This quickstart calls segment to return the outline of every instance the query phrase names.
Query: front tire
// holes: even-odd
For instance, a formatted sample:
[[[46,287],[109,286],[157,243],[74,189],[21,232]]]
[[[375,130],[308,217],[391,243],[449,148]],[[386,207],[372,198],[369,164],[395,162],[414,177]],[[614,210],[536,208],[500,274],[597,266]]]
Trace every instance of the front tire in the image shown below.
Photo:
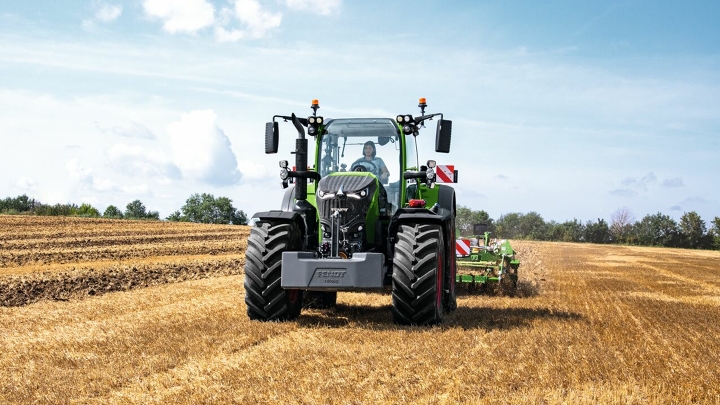
[[[248,317],[253,320],[270,321],[290,320],[299,316],[302,306],[303,292],[299,290],[286,290],[281,287],[281,268],[283,251],[296,251],[301,249],[301,234],[296,224],[292,223],[272,224],[264,223],[260,226],[252,227],[248,241],[248,246],[246,250],[245,277],[244,285],[246,294],[245,299]]]
[[[429,325],[441,323],[443,317],[443,292],[445,259],[444,254],[445,248],[442,230],[439,226],[416,224],[414,225],[400,225],[397,234],[393,264],[392,289],[392,309],[394,322],[407,325]]]

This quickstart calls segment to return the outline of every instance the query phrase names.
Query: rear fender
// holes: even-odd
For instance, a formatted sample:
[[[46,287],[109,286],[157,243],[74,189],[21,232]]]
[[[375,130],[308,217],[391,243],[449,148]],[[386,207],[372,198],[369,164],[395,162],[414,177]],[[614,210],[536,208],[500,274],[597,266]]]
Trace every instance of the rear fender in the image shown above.
[[[390,239],[388,238],[389,249],[388,252],[394,251],[395,236],[400,226],[404,224],[433,224],[441,227],[446,238],[448,237],[451,224],[451,218],[449,215],[444,217],[437,213],[425,208],[404,208],[396,211],[396,212],[392,219],[389,230]]]
[[[438,184],[436,193],[434,193],[431,207],[437,204],[436,210],[424,208],[405,208],[397,210],[392,219],[389,231],[391,235],[395,235],[400,224],[409,223],[423,223],[436,224],[442,227],[447,241],[452,237],[452,230],[456,213],[456,203],[455,192],[452,187]]]

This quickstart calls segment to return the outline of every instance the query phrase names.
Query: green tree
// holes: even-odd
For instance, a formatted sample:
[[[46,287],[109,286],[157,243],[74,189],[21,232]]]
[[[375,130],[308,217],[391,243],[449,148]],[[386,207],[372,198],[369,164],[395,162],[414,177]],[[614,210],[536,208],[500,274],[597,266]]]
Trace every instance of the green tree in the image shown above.
[[[476,224],[484,223],[488,225],[488,231],[494,232],[493,221],[485,210],[475,211],[468,207],[462,205],[457,207],[456,216],[456,224],[455,224],[458,236],[473,236],[474,231],[472,227]]]
[[[165,219],[172,222],[187,222],[187,217],[184,217],[180,211],[176,210]]]
[[[7,213],[21,213],[33,211],[36,206],[40,203],[24,194],[18,196],[14,198],[8,197],[3,200],[0,200],[0,212]]]
[[[639,244],[644,245],[672,247],[678,247],[680,243],[680,236],[676,222],[670,217],[659,212],[657,214],[651,215],[647,215],[639,222],[635,224],[634,230]]]
[[[585,227],[581,222],[576,219],[570,221],[566,221],[562,223],[558,223],[554,221],[547,222],[546,240],[554,241],[573,242],[579,242],[584,238]]]
[[[611,234],[610,229],[608,225],[604,220],[599,218],[597,222],[588,221],[585,226],[584,235],[584,241],[591,243],[597,243],[601,244],[610,243],[611,239]]]
[[[521,237],[525,239],[540,240],[545,240],[548,231],[548,227],[541,215],[536,212],[529,212],[529,213],[521,215],[519,219],[519,226]]]
[[[584,239],[585,229],[585,225],[580,221],[576,219],[571,220],[573,221],[566,221],[562,224],[563,232],[562,241],[567,242],[582,242]]]
[[[80,207],[75,204],[62,204],[58,203],[54,205],[38,204],[34,211],[37,215],[52,216],[68,216],[77,215]]]
[[[682,246],[694,249],[702,249],[710,247],[710,239],[707,234],[707,229],[705,223],[695,211],[691,211],[683,214],[678,225],[681,234]]]
[[[181,220],[185,219],[190,222],[216,224],[233,224],[238,225],[247,223],[247,218],[244,212],[236,209],[232,205],[232,200],[226,197],[220,197],[216,198],[211,194],[206,193],[200,194],[196,193],[191,195],[181,209],[183,214],[178,218]]]
[[[77,210],[77,211],[74,215],[85,217],[99,217],[100,215],[99,211],[96,208],[89,204],[85,203],[83,203]]]
[[[128,219],[140,219],[145,218],[146,214],[146,208],[144,204],[139,200],[135,200],[127,204],[126,209],[124,213],[124,217]]]
[[[545,237],[545,240],[552,241],[562,241],[563,234],[564,230],[562,224],[558,223],[552,220],[547,223],[547,229]]]
[[[501,238],[515,239],[522,237],[521,233],[520,226],[521,213],[509,213],[500,216],[495,223],[496,235]]]
[[[117,207],[113,205],[109,205],[104,212],[103,215],[104,218],[122,219],[123,217],[123,212]]]
[[[714,249],[716,249],[720,250],[720,217],[714,217],[711,228],[709,232],[711,236],[712,240],[712,245]]]

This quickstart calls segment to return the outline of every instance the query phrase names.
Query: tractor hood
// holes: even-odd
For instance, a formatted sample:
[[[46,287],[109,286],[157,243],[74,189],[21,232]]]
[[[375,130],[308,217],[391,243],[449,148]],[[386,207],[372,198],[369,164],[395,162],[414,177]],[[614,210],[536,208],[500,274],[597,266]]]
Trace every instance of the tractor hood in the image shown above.
[[[316,194],[318,202],[338,197],[346,196],[351,199],[372,199],[377,189],[377,178],[372,174],[365,172],[337,172],[321,179],[318,184]]]
[[[347,229],[348,234],[351,241],[355,240],[359,243],[363,242],[374,241],[375,222],[378,216],[379,210],[378,206],[379,184],[375,176],[366,172],[336,172],[322,178],[318,183],[316,193],[317,205],[322,229],[326,232],[330,231],[332,222],[331,217],[335,211],[339,211],[339,219],[343,228]]]

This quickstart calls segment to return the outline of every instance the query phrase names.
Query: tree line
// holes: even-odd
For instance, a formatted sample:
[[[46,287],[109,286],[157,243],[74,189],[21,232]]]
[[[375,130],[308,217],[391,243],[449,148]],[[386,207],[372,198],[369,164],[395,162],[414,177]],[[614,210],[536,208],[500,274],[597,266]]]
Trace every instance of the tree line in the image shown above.
[[[65,204],[45,204],[24,194],[13,198],[9,197],[0,200],[0,214],[25,214],[45,216],[77,216],[82,217],[139,220],[160,220],[159,212],[150,210],[139,199],[129,202],[123,210],[113,205],[109,205],[102,213],[90,204],[84,203],[79,205],[71,203]],[[182,207],[165,219],[169,221],[220,224],[247,224],[247,215],[232,205],[232,200],[226,197],[215,198],[212,194],[205,193],[201,194],[195,193],[190,196]]]
[[[709,226],[695,211],[684,213],[678,222],[663,213],[649,214],[637,222],[629,209],[621,208],[612,214],[610,223],[600,218],[583,222],[577,219],[562,222],[546,221],[536,212],[504,214],[493,220],[485,210],[477,211],[465,206],[458,206],[456,221],[457,235],[472,236],[474,224],[483,223],[488,225],[488,230],[499,238],[547,241],[582,242],[606,244],[611,243],[619,244],[706,249],[720,249],[720,217],[714,217]],[[0,200],[0,214],[28,214],[54,216],[76,216],[97,218],[159,220],[159,212],[150,210],[139,200],[130,201],[123,210],[113,205],[108,206],[102,213],[90,204],[44,204],[26,195]],[[247,215],[232,205],[232,200],[226,197],[217,197],[207,193],[190,195],[182,207],[164,219],[170,221],[221,224],[247,224]]]
[[[699,249],[720,249],[720,217],[714,217],[709,227],[703,219],[694,211],[684,213],[678,222],[669,216],[661,213],[649,214],[637,222],[629,209],[621,208],[614,212],[609,223],[603,219],[589,220],[585,222],[575,219],[562,222],[546,221],[536,212],[503,214],[497,219],[491,218],[488,213],[482,210],[477,211],[465,206],[459,206],[457,210],[456,229],[458,235],[472,236],[474,224],[483,223],[488,225],[488,229],[496,237],[511,239],[522,239],[548,241],[581,242],[607,244],[611,243],[633,245],[673,247]]]

